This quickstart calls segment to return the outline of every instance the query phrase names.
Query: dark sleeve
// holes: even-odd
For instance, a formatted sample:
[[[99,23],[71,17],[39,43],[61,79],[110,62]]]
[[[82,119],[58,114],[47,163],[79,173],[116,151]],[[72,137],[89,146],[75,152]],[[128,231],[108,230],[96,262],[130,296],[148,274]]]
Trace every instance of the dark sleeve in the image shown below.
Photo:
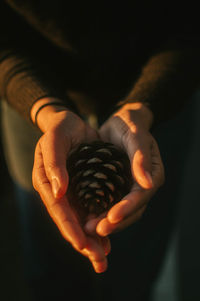
[[[128,102],[143,102],[151,109],[154,115],[154,125],[172,118],[181,110],[186,102],[191,99],[192,95],[200,85],[200,37],[198,19],[195,15],[194,10],[191,10],[191,14],[189,11],[184,13],[182,12],[175,14],[173,23],[173,16],[168,19],[168,26],[165,32],[166,38],[165,42],[156,49],[149,57],[141,70],[141,72],[130,91],[122,101],[118,105],[120,106]],[[163,34],[161,30],[159,34]]]
[[[74,107],[65,96],[64,69],[60,70],[59,66],[63,66],[62,55],[55,46],[46,39],[30,26],[21,16],[16,13],[5,3],[1,0],[0,5],[0,98],[2,98],[9,102],[15,109],[27,119],[29,119],[31,107],[36,100],[46,96],[58,97],[69,104],[69,108],[74,108]]]

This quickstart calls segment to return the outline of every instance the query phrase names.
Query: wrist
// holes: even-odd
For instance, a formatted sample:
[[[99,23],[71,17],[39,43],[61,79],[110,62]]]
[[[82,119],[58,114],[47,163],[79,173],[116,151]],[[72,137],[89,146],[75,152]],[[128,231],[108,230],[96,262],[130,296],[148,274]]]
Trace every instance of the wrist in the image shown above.
[[[120,118],[130,119],[136,126],[144,129],[149,131],[153,123],[153,114],[152,112],[146,104],[139,102],[136,102],[132,103],[127,103],[122,106],[114,115],[115,116],[120,116]]]
[[[64,105],[60,99],[52,97],[46,97],[37,101],[33,106],[30,113],[32,122],[43,132],[47,130],[54,119],[56,113],[63,111],[69,111],[69,109]]]

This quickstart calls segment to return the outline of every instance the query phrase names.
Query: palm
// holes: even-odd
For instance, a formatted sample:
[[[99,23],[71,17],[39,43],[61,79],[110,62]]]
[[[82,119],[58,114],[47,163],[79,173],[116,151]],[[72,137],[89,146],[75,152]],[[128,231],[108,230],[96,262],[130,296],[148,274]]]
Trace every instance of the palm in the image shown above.
[[[46,207],[50,215],[65,239],[79,252],[88,258],[91,262],[96,272],[100,272],[105,271],[107,264],[107,260],[105,254],[109,253],[109,240],[100,238],[96,235],[89,235],[84,232],[82,223],[79,218],[77,212],[70,206],[67,195],[68,181],[69,183],[68,174],[66,168],[66,161],[70,152],[75,146],[83,141],[89,141],[97,139],[97,133],[82,121],[79,117],[72,114],[71,119],[67,112],[63,112],[57,114],[47,132],[41,137],[36,146],[33,173],[33,183],[34,187],[38,192]]]
[[[158,147],[156,141],[148,131],[141,129],[137,130],[135,125],[129,119],[126,125],[119,117],[112,117],[100,128],[100,135],[103,140],[114,144],[124,149],[127,153],[129,157],[131,165],[131,169],[134,182],[131,190],[127,195],[123,197],[121,201],[113,206],[105,216],[94,219],[87,224],[86,227],[88,233],[97,232],[100,236],[105,236],[116,231],[118,231],[128,226],[138,220],[142,215],[149,201],[160,185],[162,185],[164,178],[164,170]]]

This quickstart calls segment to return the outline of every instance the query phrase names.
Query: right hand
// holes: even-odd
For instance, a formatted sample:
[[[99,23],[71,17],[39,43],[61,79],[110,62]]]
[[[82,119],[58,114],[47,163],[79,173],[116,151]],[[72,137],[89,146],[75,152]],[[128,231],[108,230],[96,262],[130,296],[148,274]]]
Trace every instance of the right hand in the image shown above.
[[[48,106],[41,110],[38,116],[38,124],[43,133],[36,146],[33,170],[32,176],[34,189],[38,192],[48,211],[51,217],[57,226],[64,238],[79,252],[88,258],[91,262],[96,272],[99,273],[104,272],[107,268],[107,260],[106,256],[110,251],[110,240],[106,237],[102,238],[97,235],[89,235],[84,232],[84,228],[76,212],[70,205],[66,194],[69,180],[66,168],[66,163],[69,152],[77,145],[82,142],[97,140],[98,136],[97,132],[88,125],[80,118],[75,114],[64,108],[59,108]]]

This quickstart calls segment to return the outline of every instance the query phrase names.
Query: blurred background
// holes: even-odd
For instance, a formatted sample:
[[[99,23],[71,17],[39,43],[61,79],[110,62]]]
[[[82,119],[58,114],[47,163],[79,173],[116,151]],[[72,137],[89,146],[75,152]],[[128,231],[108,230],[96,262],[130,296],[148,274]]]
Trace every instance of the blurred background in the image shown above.
[[[18,212],[14,192],[14,186],[7,169],[1,141],[0,146],[0,177],[1,181],[0,188],[1,186],[0,205],[0,235],[1,239],[0,246],[0,287],[1,295],[0,299],[3,301],[17,300],[24,300],[28,301],[32,299],[31,298],[27,290],[26,280],[23,278],[22,267],[21,253],[20,234],[20,230],[18,216]]]
[[[178,204],[173,230],[163,263],[156,281],[151,301],[199,301],[200,297],[199,282],[200,262],[199,258],[200,250],[199,232],[200,226],[199,211],[200,213],[199,180],[200,162],[199,158],[200,150],[200,120],[199,116],[200,110],[199,94],[197,94],[192,101],[185,106],[183,110],[172,120],[167,122],[156,129],[154,134],[158,141],[165,166],[168,179],[166,184],[163,189],[163,194],[160,192],[161,202],[170,200],[174,205]],[[4,155],[2,149],[2,145],[0,145],[0,170],[1,182],[0,211],[0,277],[1,301],[8,301],[12,300],[16,301],[21,300],[31,301],[31,296],[25,279],[22,272],[21,247],[18,213],[15,198],[13,191],[13,184],[6,167]]]

